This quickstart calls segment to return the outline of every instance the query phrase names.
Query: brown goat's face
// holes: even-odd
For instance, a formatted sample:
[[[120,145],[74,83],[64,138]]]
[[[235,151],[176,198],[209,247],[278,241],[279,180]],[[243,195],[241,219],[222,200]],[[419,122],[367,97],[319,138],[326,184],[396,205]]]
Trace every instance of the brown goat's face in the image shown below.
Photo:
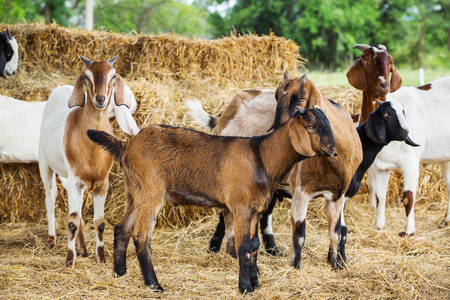
[[[402,80],[395,68],[393,59],[387,52],[384,46],[380,45],[379,48],[367,46],[360,58],[356,60],[354,64],[347,73],[347,76],[350,84],[356,88],[365,91],[373,92],[379,98],[385,97],[389,92],[393,92],[400,88]]]
[[[291,142],[295,150],[300,154],[304,156],[317,156],[315,155],[330,157],[334,155],[336,146],[334,136],[328,119],[323,111],[315,108],[311,109],[304,109],[300,108],[300,112],[297,112],[295,117],[289,122],[289,134]]]
[[[88,94],[90,99],[92,99],[92,103],[96,108],[100,110],[104,110],[109,104],[111,97],[116,77],[116,71],[112,65],[109,61],[94,61],[84,70],[85,78],[86,90]]]
[[[286,72],[283,80],[278,87],[275,93],[275,97],[277,101],[277,106],[274,127],[284,123],[294,116],[296,110],[295,107],[310,108],[317,104],[320,104],[322,96],[317,86],[310,80],[308,80],[306,74],[300,77],[290,79]]]

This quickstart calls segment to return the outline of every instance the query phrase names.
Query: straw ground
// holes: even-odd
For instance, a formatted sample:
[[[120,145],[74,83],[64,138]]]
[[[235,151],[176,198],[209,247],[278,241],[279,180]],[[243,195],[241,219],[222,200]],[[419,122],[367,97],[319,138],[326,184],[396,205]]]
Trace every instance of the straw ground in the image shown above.
[[[59,224],[57,249],[51,250],[46,247],[47,233],[44,193],[36,164],[1,164],[0,170],[0,299],[53,299],[57,298],[100,299],[145,298],[191,299],[208,298],[226,299],[243,298],[238,292],[238,265],[232,258],[224,253],[207,254],[207,245],[217,219],[217,210],[165,206],[160,215],[152,244],[153,261],[160,281],[167,293],[159,295],[144,287],[132,242],[127,254],[128,272],[123,278],[114,278],[112,271],[112,229],[123,214],[123,175],[116,163],[110,176],[111,185],[105,208],[107,224],[105,234],[107,265],[97,265],[93,256],[95,235],[92,225],[92,201],[85,201],[83,208],[86,240],[91,256],[78,259],[75,269],[64,268],[66,238],[67,203],[65,191],[58,194],[56,213]],[[439,165],[430,165],[421,168],[416,207],[416,235],[402,239],[397,235],[404,227],[404,210],[401,200],[403,182],[399,172],[394,172],[388,193],[387,228],[381,231],[374,229],[375,217],[374,210],[367,202],[367,190],[364,182],[360,193],[348,203],[346,211],[349,233],[347,245],[348,269],[336,272],[331,270],[326,261],[328,246],[327,227],[323,199],[316,199],[310,204],[307,220],[307,237],[301,272],[289,267],[292,252],[289,214],[290,202],[286,200],[275,208],[275,237],[283,255],[279,257],[268,256],[261,250],[258,261],[261,272],[261,288],[247,299],[450,299],[450,227],[439,229],[438,224],[444,215],[448,200]],[[255,36],[237,37],[225,41],[224,52],[234,42],[239,59],[220,61],[225,56],[216,55],[223,66],[214,70],[213,59],[207,65],[189,64],[193,60],[179,60],[155,61],[143,56],[183,53],[195,42],[174,36],[159,37],[157,41],[147,36],[129,37],[101,32],[90,33],[57,27],[25,24],[10,28],[24,49],[16,76],[1,82],[0,93],[28,101],[44,101],[56,86],[74,83],[81,69],[76,57],[79,53],[96,59],[112,57],[115,53],[107,52],[108,43],[113,43],[113,50],[127,44],[132,50],[119,70],[135,94],[139,105],[136,119],[139,126],[162,123],[199,129],[186,115],[183,103],[186,99],[197,97],[211,114],[216,115],[227,105],[237,91],[246,88],[275,88],[286,66],[293,74],[302,64],[295,50],[285,57],[277,55],[293,46],[288,41],[265,37],[262,41]],[[348,86],[321,87],[325,95],[347,107],[351,113],[359,110],[361,93]],[[274,56],[274,60],[248,62],[249,57],[244,54],[254,48],[253,55],[270,48]],[[68,41],[79,50],[67,49],[67,57],[58,58],[59,48],[52,46],[61,40]],[[139,56],[138,50],[153,43],[160,47]],[[126,137],[114,122],[114,133],[122,138]],[[137,72],[137,65],[144,60],[146,64]],[[216,49],[220,41],[211,42]],[[189,49],[202,49],[201,44]]]

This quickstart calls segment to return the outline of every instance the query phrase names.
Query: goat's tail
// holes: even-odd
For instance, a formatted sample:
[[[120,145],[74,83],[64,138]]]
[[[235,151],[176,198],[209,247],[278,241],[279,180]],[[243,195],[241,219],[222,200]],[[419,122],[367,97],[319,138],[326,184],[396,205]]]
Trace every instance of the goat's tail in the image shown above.
[[[216,118],[208,114],[203,108],[199,100],[196,99],[192,100],[187,100],[184,105],[188,108],[188,112],[192,119],[193,119],[200,124],[200,126],[206,130],[211,130],[216,127],[217,123],[216,122]]]
[[[87,132],[88,137],[94,142],[99,145],[108,152],[113,155],[116,160],[120,162],[124,152],[126,148],[127,141],[121,140],[106,132],[92,129],[88,129]]]

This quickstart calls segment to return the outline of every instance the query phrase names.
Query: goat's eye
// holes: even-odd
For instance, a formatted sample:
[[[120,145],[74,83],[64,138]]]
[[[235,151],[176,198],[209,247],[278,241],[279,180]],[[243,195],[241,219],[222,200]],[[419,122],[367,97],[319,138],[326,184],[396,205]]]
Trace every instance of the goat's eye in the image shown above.
[[[300,102],[305,102],[306,98],[302,97],[300,98],[299,99]]]
[[[368,63],[368,61],[367,60],[363,60],[362,63],[363,65],[367,65]]]
[[[6,54],[7,57],[11,57],[13,55],[9,53]]]
[[[389,117],[389,113],[385,113],[384,112],[383,117]]]

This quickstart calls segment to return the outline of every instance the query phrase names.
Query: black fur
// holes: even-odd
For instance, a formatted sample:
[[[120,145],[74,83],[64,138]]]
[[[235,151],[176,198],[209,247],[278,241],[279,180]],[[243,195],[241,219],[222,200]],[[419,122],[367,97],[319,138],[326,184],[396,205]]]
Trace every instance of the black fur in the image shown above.
[[[121,140],[103,131],[95,130],[90,128],[87,132],[88,137],[94,142],[101,146],[104,149],[114,156],[117,161],[121,161],[124,152],[126,147],[127,142]]]
[[[7,34],[3,33],[0,33],[0,76],[6,79],[5,74],[5,67],[7,62],[10,61],[14,53],[14,52],[8,38]]]
[[[212,253],[216,253],[220,251],[220,249],[223,239],[225,235],[225,222],[223,212],[221,212],[219,216],[219,222],[216,227],[216,229],[213,236],[210,241],[209,244],[208,252]]]

